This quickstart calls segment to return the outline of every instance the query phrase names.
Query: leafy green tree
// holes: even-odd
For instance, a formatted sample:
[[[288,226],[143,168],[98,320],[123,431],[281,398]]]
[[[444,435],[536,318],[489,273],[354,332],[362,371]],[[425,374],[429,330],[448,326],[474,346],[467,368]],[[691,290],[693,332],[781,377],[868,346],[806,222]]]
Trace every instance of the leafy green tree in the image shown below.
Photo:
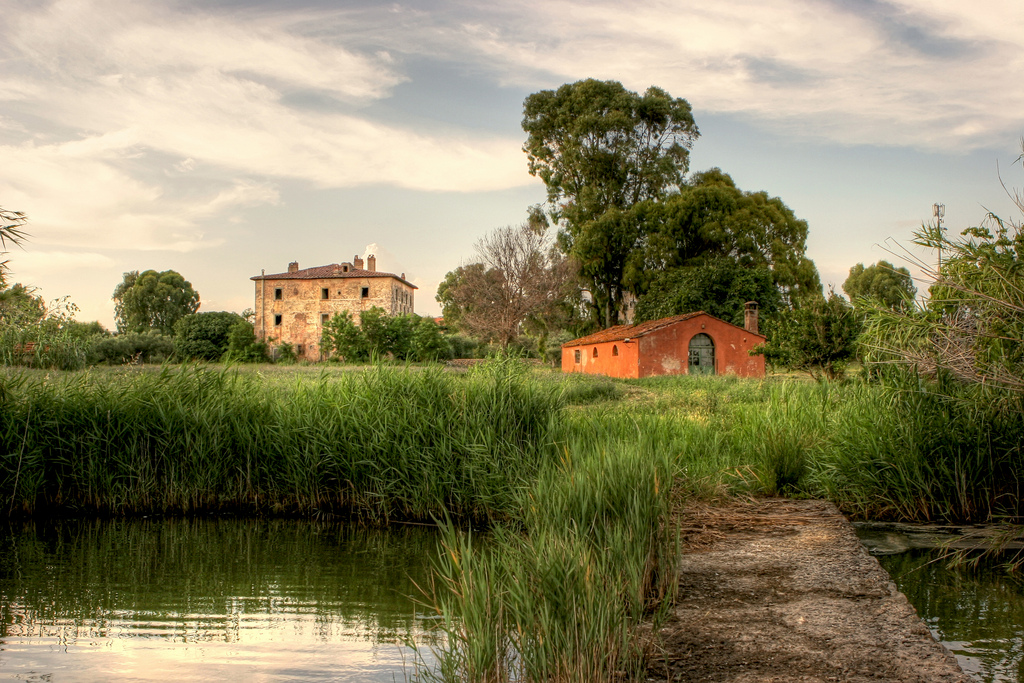
[[[856,343],[861,330],[859,318],[850,305],[833,291],[827,300],[823,298],[805,302],[797,308],[783,311],[775,320],[766,321],[764,332],[769,341],[755,348],[752,353],[763,353],[767,362],[789,369],[808,372],[817,382],[825,378],[833,380],[843,377],[846,365],[856,354]]]
[[[439,327],[431,317],[420,317],[415,323],[412,331],[411,344],[411,354],[410,359],[421,362],[447,360],[453,358],[453,350],[447,339],[443,336]]]
[[[366,338],[362,330],[355,323],[349,311],[341,311],[324,324],[322,330],[321,349],[325,352],[333,355],[347,362],[352,362],[366,360],[369,356],[369,352]]]
[[[228,350],[230,329],[239,322],[246,322],[241,316],[232,312],[203,312],[189,314],[177,320],[174,326],[174,345],[176,354],[183,360],[202,360],[214,362],[220,360]]]
[[[693,176],[689,185],[663,200],[642,202],[633,207],[626,222],[637,226],[637,246],[627,256],[622,281],[642,298],[664,272],[712,261],[730,260],[740,267],[768,270],[783,304],[791,305],[806,297],[821,298],[821,283],[814,263],[806,256],[807,222],[799,219],[778,197],[770,197],[764,192],[746,192],[739,189],[729,175],[715,168]]]
[[[324,325],[321,345],[324,351],[349,362],[361,362],[376,358],[390,357],[402,361],[432,361],[452,358],[452,349],[433,319],[412,314],[389,316],[380,308],[374,307],[361,314],[361,325],[357,326],[348,312],[337,314]]]
[[[744,325],[744,304],[749,301],[758,301],[760,317],[767,319],[775,316],[781,308],[781,294],[774,284],[771,271],[765,266],[745,267],[731,259],[723,257],[694,266],[682,267],[660,272],[650,281],[646,294],[639,298],[635,313],[638,322],[698,311],[703,311],[737,325]]]
[[[916,291],[909,270],[904,267],[896,268],[890,263],[883,260],[866,268],[860,262],[850,269],[849,276],[842,287],[853,303],[855,307],[859,307],[862,301],[873,300],[893,310],[908,310],[912,307]]]
[[[116,286],[112,296],[115,303],[115,319],[119,332],[143,332],[154,328],[164,334],[173,335],[174,325],[178,320],[197,311],[200,304],[199,295],[180,274],[172,270],[162,271],[148,270],[141,273],[133,271],[124,274],[124,280]]]
[[[224,357],[227,361],[233,362],[250,363],[267,362],[269,358],[266,342],[257,341],[253,325],[245,316],[243,311],[243,319],[235,322],[228,330],[228,340],[227,351]]]
[[[41,296],[37,295],[35,289],[16,282],[12,287],[0,290],[0,323],[9,325],[22,326],[38,323],[45,317],[47,312],[45,303]]]
[[[642,95],[625,89],[619,82],[588,79],[530,95],[524,102],[523,130],[528,134],[524,149],[527,154],[530,174],[540,177],[546,185],[552,216],[563,229],[559,236],[564,250],[578,261],[582,274],[591,281],[595,310],[601,314],[606,327],[615,323],[624,292],[619,269],[634,244],[634,230],[622,214],[638,202],[661,198],[682,185],[688,166],[689,150],[698,133],[688,102],[652,85]]]

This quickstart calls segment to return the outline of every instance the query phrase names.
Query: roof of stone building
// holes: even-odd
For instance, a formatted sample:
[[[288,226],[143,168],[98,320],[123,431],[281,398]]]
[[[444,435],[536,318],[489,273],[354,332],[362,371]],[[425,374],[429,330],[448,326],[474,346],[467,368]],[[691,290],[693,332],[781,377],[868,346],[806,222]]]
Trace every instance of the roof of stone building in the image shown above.
[[[249,278],[254,281],[263,280],[314,279],[374,278],[387,277],[396,279],[413,288],[419,289],[403,277],[392,273],[353,268],[350,264],[347,272],[342,272],[342,264],[330,264],[295,271],[275,274],[258,275]]]
[[[701,311],[691,313],[683,314],[635,324],[615,326],[565,343],[561,347],[583,346],[592,344],[633,339],[677,323],[700,316],[710,317],[727,325],[745,329]]]

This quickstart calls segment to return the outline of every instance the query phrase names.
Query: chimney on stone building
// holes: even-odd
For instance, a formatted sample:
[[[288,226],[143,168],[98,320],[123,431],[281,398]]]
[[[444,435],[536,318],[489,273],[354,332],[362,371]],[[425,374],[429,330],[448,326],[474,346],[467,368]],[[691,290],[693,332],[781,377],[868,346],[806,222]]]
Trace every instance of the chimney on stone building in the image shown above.
[[[297,272],[299,268],[299,265],[297,261],[294,261],[289,263],[288,268],[288,272],[291,273]]]
[[[755,334],[759,334],[758,325],[758,306],[757,302],[751,301],[745,303],[744,328],[749,332]]]
[[[367,270],[372,271],[376,271],[376,258],[374,254],[369,254],[366,259]]]
[[[359,269],[363,269],[364,263],[362,257],[357,254],[354,257],[353,264],[354,268]]]

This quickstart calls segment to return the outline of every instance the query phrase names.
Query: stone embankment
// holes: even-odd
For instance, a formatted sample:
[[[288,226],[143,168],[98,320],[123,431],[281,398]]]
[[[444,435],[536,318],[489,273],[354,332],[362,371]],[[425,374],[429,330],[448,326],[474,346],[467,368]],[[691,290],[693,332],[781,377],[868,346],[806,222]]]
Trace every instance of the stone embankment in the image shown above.
[[[677,603],[658,639],[662,653],[649,672],[650,681],[827,682],[960,683],[970,681],[947,650],[934,640],[912,606],[858,540],[851,525],[829,502],[770,499],[715,507],[691,507],[683,516],[684,550]]]

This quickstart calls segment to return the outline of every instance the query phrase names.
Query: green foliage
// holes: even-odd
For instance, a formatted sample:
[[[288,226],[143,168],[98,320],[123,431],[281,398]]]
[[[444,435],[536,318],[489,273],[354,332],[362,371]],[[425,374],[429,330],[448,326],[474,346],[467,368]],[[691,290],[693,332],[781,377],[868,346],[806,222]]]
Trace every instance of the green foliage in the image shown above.
[[[334,316],[322,326],[321,350],[347,362],[358,362],[366,360],[369,356],[368,348],[365,337],[362,331],[355,323],[349,311],[342,311]]]
[[[66,323],[66,327],[69,334],[75,338],[84,339],[88,339],[94,337],[102,337],[109,336],[110,332],[98,321],[84,322],[80,322],[72,320]]]
[[[0,255],[5,255],[8,241],[15,246],[21,244],[27,236],[23,229],[23,225],[27,222],[27,218],[23,212],[6,210],[0,207],[0,251]],[[0,288],[6,287],[6,277],[8,269],[8,261],[0,261]]]
[[[769,271],[778,296],[765,293],[765,303],[769,308],[780,296],[784,304],[791,305],[805,297],[817,298],[821,293],[821,284],[814,263],[806,257],[807,222],[799,219],[778,197],[770,197],[764,192],[745,192],[737,188],[730,176],[715,168],[694,175],[689,185],[663,200],[645,202],[634,206],[624,223],[637,225],[638,235],[637,247],[630,252],[624,268],[624,283],[641,296],[656,288],[661,274],[679,268],[712,264],[725,268],[728,262],[745,269],[760,269]]]
[[[744,323],[744,307],[746,302],[753,301],[759,303],[759,314],[763,319],[774,317],[781,308],[781,295],[774,283],[771,271],[765,267],[744,267],[731,259],[721,258],[695,266],[677,268],[659,273],[652,278],[645,294],[638,300],[635,312],[637,323],[700,310],[742,327]]]
[[[203,360],[213,362],[219,361],[228,350],[229,340],[229,333],[233,326],[246,320],[234,312],[204,312],[189,314],[179,319],[174,326],[174,347],[179,360]]]
[[[847,362],[855,357],[857,339],[860,333],[861,325],[851,306],[843,299],[832,292],[827,300],[823,299],[807,302],[798,308],[784,312],[774,321],[770,321],[764,326],[768,341],[753,350],[764,354],[767,362],[789,369],[805,371],[819,381],[824,378],[834,380],[843,377]]]
[[[244,315],[242,320],[237,321],[229,328],[227,337],[228,341],[226,353],[224,357],[228,362],[256,363],[269,361],[268,349],[266,343],[257,341],[252,323]]]
[[[540,177],[546,185],[553,217],[565,228],[560,238],[567,253],[578,261],[582,274],[591,280],[597,310],[602,312],[606,327],[612,324],[623,297],[621,266],[634,244],[634,226],[625,221],[622,213],[640,201],[660,198],[681,185],[688,166],[689,149],[698,135],[689,103],[653,86],[641,94],[629,91],[618,82],[587,79],[530,95],[524,102],[523,130],[528,134],[524,149],[527,153],[530,173]]]
[[[143,333],[128,333],[102,337],[93,340],[88,348],[87,357],[88,364],[93,365],[101,364],[112,365],[147,363],[162,363],[172,358],[174,354],[174,341],[172,337],[163,334],[156,330],[150,330]]]
[[[115,318],[119,333],[132,332],[140,333],[154,329],[166,335],[174,335],[174,324],[181,318],[197,311],[200,304],[199,295],[180,274],[172,270],[162,271],[148,270],[141,273],[133,271],[124,274],[124,280],[116,286],[112,296],[115,303]]]
[[[0,291],[0,324],[5,325],[23,326],[37,324],[46,316],[47,312],[45,303],[41,296],[37,295],[34,288],[26,286],[20,283],[16,283],[10,287]]]
[[[850,269],[849,276],[842,286],[855,307],[860,307],[863,302],[873,301],[893,310],[908,310],[913,307],[913,303],[916,292],[909,270],[904,267],[896,268],[890,263],[884,260],[866,268],[860,262]]]
[[[453,357],[453,349],[432,318],[408,314],[389,316],[379,307],[373,307],[361,314],[361,325],[357,326],[348,311],[337,314],[323,325],[321,348],[335,357],[348,362],[364,362],[372,359],[389,357],[402,361],[429,361],[446,360]]]
[[[38,368],[76,370],[85,366],[90,342],[75,333],[74,316],[79,309],[66,298],[52,302],[51,308],[43,307],[43,315],[37,315],[34,302],[28,306],[28,314],[0,318],[0,365],[22,365]]]

